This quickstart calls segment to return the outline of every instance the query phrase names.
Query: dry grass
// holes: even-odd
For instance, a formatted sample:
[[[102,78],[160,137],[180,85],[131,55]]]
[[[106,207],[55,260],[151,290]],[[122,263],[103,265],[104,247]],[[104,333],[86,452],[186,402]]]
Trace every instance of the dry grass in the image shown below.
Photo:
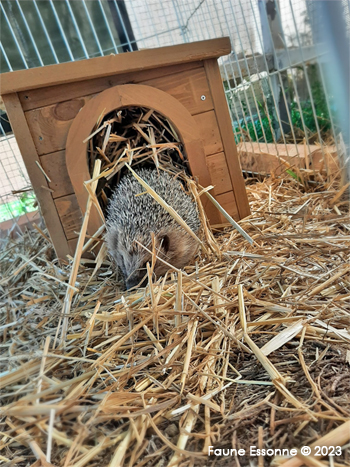
[[[349,445],[350,385],[349,317],[350,313],[349,251],[350,237],[348,203],[339,193],[337,181],[318,186],[319,192],[307,190],[294,179],[272,179],[261,182],[246,182],[252,215],[239,223],[254,241],[252,245],[230,226],[214,228],[215,240],[221,254],[212,245],[182,272],[171,272],[164,278],[132,293],[121,292],[118,279],[107,259],[99,258],[100,268],[91,260],[71,261],[62,265],[52,258],[52,247],[44,232],[39,229],[27,233],[16,240],[2,240],[0,275],[2,390],[1,460],[7,465],[80,467],[87,466],[249,466],[349,465],[349,452],[346,446],[343,455],[329,461],[320,457],[303,460],[301,454],[286,462],[285,458],[207,457],[208,447],[247,449],[252,445],[274,448],[300,448],[306,444]]]
[[[166,171],[186,181],[183,172],[189,169],[187,160],[183,155],[183,146],[176,132],[169,121],[163,116],[151,109],[145,109],[137,107],[130,107],[120,110],[112,111],[102,119],[99,118],[91,134],[85,141],[88,141],[88,156],[89,166],[91,177],[97,160],[101,160],[101,171],[105,173],[99,180],[96,192],[96,196],[104,212],[109,198],[120,178],[128,171],[126,164],[132,165],[133,168],[155,167]]]

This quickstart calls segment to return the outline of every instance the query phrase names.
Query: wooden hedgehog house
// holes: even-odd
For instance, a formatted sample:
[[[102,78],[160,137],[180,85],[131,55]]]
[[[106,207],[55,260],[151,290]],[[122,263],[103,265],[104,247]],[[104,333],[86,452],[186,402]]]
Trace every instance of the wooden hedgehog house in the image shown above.
[[[202,186],[214,185],[214,196],[224,209],[237,220],[249,215],[249,206],[238,158],[227,104],[216,58],[231,53],[229,37],[212,40],[134,52],[7,73],[2,75],[1,94],[28,173],[58,257],[62,258],[74,252],[88,195],[82,183],[91,178],[88,166],[86,141],[98,119],[114,110],[132,106],[152,109],[165,116],[175,129],[183,145],[192,175],[197,177]],[[201,198],[211,224],[217,224],[225,221],[221,214],[205,196]],[[93,235],[102,222],[96,212],[90,214],[88,234]]]

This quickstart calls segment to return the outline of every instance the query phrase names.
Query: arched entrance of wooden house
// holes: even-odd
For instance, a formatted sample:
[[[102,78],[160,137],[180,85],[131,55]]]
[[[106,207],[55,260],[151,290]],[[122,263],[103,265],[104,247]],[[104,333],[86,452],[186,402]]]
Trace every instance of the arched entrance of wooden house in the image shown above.
[[[84,215],[85,211],[88,195],[83,183],[91,178],[87,156],[88,143],[87,139],[98,119],[102,121],[104,117],[116,109],[121,109],[131,107],[139,107],[152,109],[167,118],[174,127],[183,145],[185,154],[187,158],[191,174],[198,178],[200,184],[205,187],[211,185],[211,178],[206,163],[205,154],[198,125],[185,107],[176,99],[165,92],[150,86],[129,84],[112,87],[104,91],[89,101],[81,110],[74,120],[70,128],[67,141],[66,158],[67,169],[76,195],[79,206]],[[220,214],[207,198],[202,199],[204,208],[211,223],[220,223]],[[88,232],[91,236],[100,228],[103,222],[95,209],[91,211],[89,221]]]

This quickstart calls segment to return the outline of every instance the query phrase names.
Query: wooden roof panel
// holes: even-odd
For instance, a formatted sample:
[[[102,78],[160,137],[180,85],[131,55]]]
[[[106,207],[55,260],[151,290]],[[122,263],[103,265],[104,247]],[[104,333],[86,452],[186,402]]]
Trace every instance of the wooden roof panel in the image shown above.
[[[109,76],[134,71],[136,72],[153,68],[216,58],[231,53],[230,39],[227,37],[172,46],[138,51],[116,55],[112,54],[107,56],[35,68],[1,74],[1,95],[32,89],[36,89],[48,86],[87,80],[98,77]]]

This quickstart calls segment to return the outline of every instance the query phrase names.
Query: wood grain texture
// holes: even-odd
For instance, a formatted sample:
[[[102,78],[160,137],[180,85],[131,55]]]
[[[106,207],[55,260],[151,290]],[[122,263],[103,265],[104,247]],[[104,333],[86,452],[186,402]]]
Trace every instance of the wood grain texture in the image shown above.
[[[74,190],[70,180],[66,165],[65,150],[45,155],[40,157],[40,161],[41,165],[51,181],[48,185],[50,189],[55,190],[52,194],[53,199],[54,199],[74,193]]]
[[[29,111],[25,114],[30,131],[38,154],[41,155],[52,153],[65,149],[68,132],[72,122],[81,109],[94,96],[88,96],[63,102],[49,106]]]
[[[68,83],[37,89],[23,91],[19,93],[19,97],[22,104],[22,107],[25,111],[30,110],[89,95],[98,93],[113,86],[124,84],[139,84],[146,83],[151,80],[172,75],[199,68],[203,68],[203,62],[192,62],[146,70],[139,72],[131,72],[104,77],[100,77],[79,82]]]
[[[213,110],[208,112],[200,114],[194,116],[194,119],[200,130],[201,139],[202,139],[206,156],[218,153],[223,151],[223,145],[216,117],[215,111]]]
[[[256,172],[264,174],[273,173],[277,175],[283,174],[290,166],[294,167],[318,170],[328,167],[329,173],[333,173],[339,170],[339,162],[337,158],[336,146],[327,146],[327,152],[323,157],[321,148],[316,145],[310,145],[308,146],[301,144],[296,147],[294,144],[277,144],[255,143],[247,142],[241,143],[237,147],[242,169],[247,171]]]
[[[161,114],[166,115],[182,138],[192,173],[196,174],[203,186],[211,185],[211,178],[205,162],[205,155],[199,130],[191,115],[180,102],[168,94],[152,87],[143,85],[121,85],[104,91],[88,102],[74,120],[70,128],[67,141],[66,158],[67,169],[82,212],[86,211],[87,193],[83,185],[84,181],[90,179],[86,157],[87,149],[87,144],[82,141],[90,134],[98,116],[107,114],[114,109],[136,105],[143,107],[152,108]],[[94,234],[101,225],[101,221],[94,209],[90,216],[88,230],[89,234]],[[219,211],[208,201],[205,206],[209,218],[213,223],[217,223],[219,218]]]
[[[217,195],[228,192],[233,190],[230,177],[229,176],[225,155],[223,152],[217,154],[206,157],[206,163],[210,173],[212,183],[215,187],[215,191]]]
[[[168,93],[177,99],[184,105],[191,115],[194,115],[212,110],[214,108],[205,71],[203,67],[182,72],[149,80],[143,80],[140,84],[152,86]],[[204,95],[205,99],[200,98]]]
[[[57,103],[27,111],[26,116],[39,155],[47,154],[65,149],[68,132],[72,121],[80,110],[94,95],[87,95],[79,98]],[[148,85],[162,90],[174,97],[193,115],[213,109],[213,106],[204,67],[187,71],[147,81]],[[220,136],[214,112],[213,111],[198,118],[204,142],[206,155],[221,151]],[[66,95],[63,85],[62,87],[62,95]],[[201,95],[205,95],[206,99],[201,101]]]
[[[70,240],[76,237],[80,230],[82,225],[82,214],[75,194],[71,194],[57,199],[54,201],[67,239]]]
[[[230,191],[230,192],[222,194],[216,196],[216,199],[223,208],[233,219],[237,221],[240,220],[239,214],[237,208],[235,201],[235,197],[233,191]],[[228,222],[226,218],[221,214],[220,213],[221,221],[222,223],[226,223]]]
[[[71,256],[74,257],[75,253],[76,246],[78,241],[78,237],[75,237],[75,238],[68,240],[69,251]],[[84,254],[83,257],[85,257]]]
[[[70,254],[73,258],[74,257],[77,243],[78,243],[78,237],[75,237],[75,238],[68,240],[68,243]],[[92,253],[88,251],[87,251],[82,254],[83,259],[84,258],[89,259],[93,259],[97,256]],[[99,250],[97,246],[94,250],[94,253],[98,253]]]
[[[229,54],[231,50],[230,39],[227,37],[173,46],[126,53],[67,63],[6,73],[2,74],[2,94],[46,87],[52,85],[85,80],[103,76],[109,76],[134,71],[141,71],[153,68],[203,60]]]
[[[239,216],[240,218],[244,218],[250,214],[250,209],[240,166],[232,128],[230,116],[219,69],[216,59],[205,60],[204,64],[215,109],[216,116],[220,132],[230,176]]]
[[[40,206],[41,212],[45,220],[46,225],[54,245],[56,253],[59,258],[64,258],[69,251],[66,237],[55,205],[50,192],[41,187],[47,187],[47,181],[43,174],[37,166],[36,161],[39,162],[39,158],[17,94],[3,95],[4,102],[11,124],[13,130],[31,182]]]

